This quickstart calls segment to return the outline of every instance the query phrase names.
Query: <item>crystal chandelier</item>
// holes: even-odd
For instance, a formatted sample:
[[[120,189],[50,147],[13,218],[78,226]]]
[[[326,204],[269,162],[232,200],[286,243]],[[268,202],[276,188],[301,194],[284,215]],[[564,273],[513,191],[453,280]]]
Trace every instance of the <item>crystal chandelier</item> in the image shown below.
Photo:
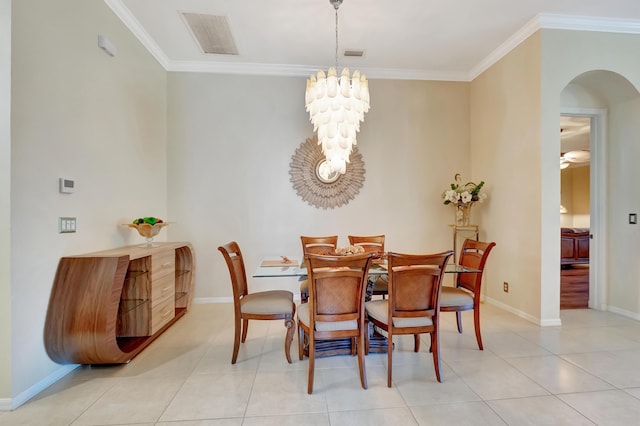
[[[335,10],[335,31],[336,37],[335,60],[335,67],[330,68],[326,75],[321,69],[317,73],[317,77],[312,75],[307,81],[305,100],[306,109],[310,115],[310,119],[318,136],[318,144],[322,144],[322,150],[325,155],[326,161],[334,171],[344,174],[354,145],[356,145],[356,134],[360,129],[360,122],[364,120],[364,115],[370,109],[368,83],[365,75],[356,70],[351,78],[348,68],[344,68],[339,79],[337,75],[338,41],[338,9],[344,0],[329,0]]]

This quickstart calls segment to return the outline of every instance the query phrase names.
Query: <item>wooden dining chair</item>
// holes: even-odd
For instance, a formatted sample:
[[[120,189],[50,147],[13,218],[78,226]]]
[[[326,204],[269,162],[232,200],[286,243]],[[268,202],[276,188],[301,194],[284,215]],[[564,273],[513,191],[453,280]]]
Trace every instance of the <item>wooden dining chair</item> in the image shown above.
[[[319,237],[305,236],[301,236],[302,249],[303,253],[303,260],[307,254],[335,255],[335,249],[337,248],[338,236],[334,235],[335,236],[323,236]],[[309,294],[308,277],[300,282],[300,289],[301,303],[307,303]]]
[[[348,235],[350,245],[360,246],[368,253],[375,253],[376,256],[383,256],[385,251],[385,235],[361,236]],[[388,292],[388,276],[386,274],[377,276],[373,281],[371,293],[368,298],[369,300],[371,295],[380,295],[384,298]]]
[[[405,254],[389,252],[387,256],[387,267],[389,275],[389,288],[388,299],[370,301],[365,304],[367,319],[372,322],[374,326],[386,332],[388,337],[387,352],[388,357],[387,376],[387,386],[392,387],[392,379],[393,335],[414,335],[414,351],[418,352],[420,348],[420,334],[430,333],[431,349],[437,381],[442,382],[440,367],[439,326],[439,304],[442,273],[453,252],[449,251],[434,254]],[[367,338],[367,353],[369,343]]]
[[[306,259],[308,270],[310,295],[309,303],[301,304],[297,310],[299,359],[303,359],[305,342],[308,342],[309,369],[308,378],[308,394],[313,392],[316,345],[316,340],[352,339],[352,353],[357,352],[361,386],[366,390],[367,384],[365,362],[365,338],[366,330],[364,318],[364,296],[367,273],[372,253],[347,256],[327,256],[307,254]]]
[[[467,310],[474,310],[474,325],[477,343],[480,350],[483,350],[483,346],[480,328],[480,298],[483,273],[486,261],[491,251],[496,244],[495,242],[481,242],[466,238],[461,249],[460,256],[459,265],[481,271],[474,273],[458,273],[456,280],[455,287],[449,286],[443,286],[441,295],[440,308],[442,312],[456,312],[457,327],[460,334],[462,331],[462,323],[461,312]]]
[[[229,270],[233,291],[235,326],[235,333],[233,353],[231,363],[235,365],[238,355],[240,342],[244,343],[247,335],[249,320],[270,320],[283,319],[287,330],[284,347],[287,360],[291,364],[290,348],[293,338],[294,328],[294,317],[296,309],[293,299],[293,293],[285,290],[276,290],[248,293],[246,273],[242,254],[238,244],[234,241],[218,247],[225,260]]]

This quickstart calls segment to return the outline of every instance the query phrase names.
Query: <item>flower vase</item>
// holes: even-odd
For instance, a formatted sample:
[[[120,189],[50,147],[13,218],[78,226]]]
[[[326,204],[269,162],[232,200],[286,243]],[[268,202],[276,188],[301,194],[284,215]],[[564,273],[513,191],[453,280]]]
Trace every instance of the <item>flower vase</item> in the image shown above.
[[[470,222],[470,218],[471,210],[473,204],[474,203],[458,204],[455,210],[455,222],[456,226],[469,226]]]

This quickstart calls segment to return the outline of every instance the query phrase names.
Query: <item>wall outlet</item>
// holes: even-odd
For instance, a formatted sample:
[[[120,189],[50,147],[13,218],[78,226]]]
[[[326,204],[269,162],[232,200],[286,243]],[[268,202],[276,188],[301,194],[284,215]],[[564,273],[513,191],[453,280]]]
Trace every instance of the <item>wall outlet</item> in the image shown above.
[[[503,291],[507,293],[509,292],[509,283],[507,282],[503,282]]]

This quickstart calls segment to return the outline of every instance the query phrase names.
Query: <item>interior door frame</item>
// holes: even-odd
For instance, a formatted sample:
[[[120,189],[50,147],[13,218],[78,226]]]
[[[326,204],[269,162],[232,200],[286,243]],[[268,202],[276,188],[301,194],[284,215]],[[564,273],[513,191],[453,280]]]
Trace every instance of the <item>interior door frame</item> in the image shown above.
[[[560,113],[564,116],[584,116],[590,118],[590,232],[589,287],[589,308],[600,310],[607,310],[606,252],[607,230],[607,207],[608,203],[606,190],[607,184],[606,138],[607,130],[607,109],[597,108],[563,107]]]

